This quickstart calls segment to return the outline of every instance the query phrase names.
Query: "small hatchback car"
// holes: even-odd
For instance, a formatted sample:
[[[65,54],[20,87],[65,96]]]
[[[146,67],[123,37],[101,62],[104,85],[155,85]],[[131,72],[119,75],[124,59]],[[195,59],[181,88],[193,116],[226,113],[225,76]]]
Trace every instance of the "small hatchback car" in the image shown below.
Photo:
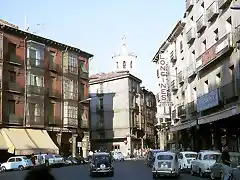
[[[109,177],[113,177],[114,175],[114,168],[112,164],[112,158],[110,154],[105,152],[97,152],[99,153],[94,153],[91,161],[90,164],[89,172],[91,177],[93,177],[99,175],[108,175]]]

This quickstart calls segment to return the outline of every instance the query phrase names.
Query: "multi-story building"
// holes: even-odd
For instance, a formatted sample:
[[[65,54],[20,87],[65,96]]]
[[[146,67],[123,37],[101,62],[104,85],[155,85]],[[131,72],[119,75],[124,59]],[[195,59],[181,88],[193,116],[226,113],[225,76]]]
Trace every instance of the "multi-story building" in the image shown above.
[[[148,130],[147,139],[153,138],[152,129],[148,127],[153,124],[150,119],[151,115],[145,116],[145,114],[141,115],[141,111],[140,104],[142,104],[145,108],[145,112],[149,112],[154,105],[154,101],[148,91],[141,91],[140,85],[142,81],[134,75],[135,60],[136,56],[128,53],[126,46],[126,40],[124,36],[122,43],[120,54],[113,57],[116,62],[116,67],[113,72],[92,75],[89,82],[91,99],[90,103],[91,113],[91,146],[93,150],[101,148],[119,150],[126,155],[133,152],[133,150],[142,148],[146,127]],[[149,106],[145,106],[143,102],[148,102]],[[148,126],[144,126],[146,121],[148,122]]]
[[[77,152],[77,142],[86,141],[89,137],[88,101],[84,101],[88,96],[88,61],[93,55],[76,48],[42,37],[20,30],[15,26],[0,24],[0,64],[1,90],[0,141],[4,148],[0,146],[1,150],[5,149],[12,153],[21,154],[52,152],[58,153],[59,151],[66,154],[72,151],[74,156]],[[88,148],[82,146],[82,150],[87,152]]]
[[[140,92],[140,107],[139,120],[141,124],[141,127],[145,127],[143,128],[144,132],[144,136],[142,140],[142,147],[147,148],[155,148],[156,144],[156,131],[155,127],[156,121],[156,114],[157,110],[156,99],[155,95],[150,91],[146,89],[144,88],[146,87],[141,87]]]
[[[239,150],[239,125],[237,121],[239,110],[239,99],[240,93],[238,89],[239,85],[239,50],[238,46],[239,40],[239,23],[238,19],[240,11],[234,10],[229,7],[235,2],[226,0],[193,0],[186,0],[186,11],[183,18],[175,27],[167,39],[160,48],[153,59],[156,63],[158,67],[158,72],[160,67],[159,63],[162,56],[169,64],[168,85],[168,90],[171,91],[171,100],[174,106],[169,106],[171,112],[166,116],[170,117],[172,125],[169,132],[174,132],[175,136],[175,144],[179,147],[196,149],[196,150],[213,147],[220,149],[221,144],[227,143],[232,150]],[[159,108],[164,110],[164,107]]]

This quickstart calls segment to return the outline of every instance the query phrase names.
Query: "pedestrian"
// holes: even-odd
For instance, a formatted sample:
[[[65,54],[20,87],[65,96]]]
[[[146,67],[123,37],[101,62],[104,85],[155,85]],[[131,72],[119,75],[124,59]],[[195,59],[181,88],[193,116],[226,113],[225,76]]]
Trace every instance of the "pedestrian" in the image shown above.
[[[29,171],[28,172],[25,177],[24,180],[55,180],[54,176],[51,173],[49,168],[43,165],[39,165],[41,166],[35,167]]]
[[[35,158],[34,153],[32,153],[31,158],[30,158],[32,162],[33,166],[37,165],[36,164],[36,162]]]
[[[224,173],[224,180],[228,180],[228,179],[230,175],[228,169],[230,168],[231,163],[230,159],[230,155],[228,151],[228,146],[225,144],[222,148],[222,153],[221,157],[222,159],[222,163],[228,167],[229,167],[229,168],[225,168],[226,171]]]

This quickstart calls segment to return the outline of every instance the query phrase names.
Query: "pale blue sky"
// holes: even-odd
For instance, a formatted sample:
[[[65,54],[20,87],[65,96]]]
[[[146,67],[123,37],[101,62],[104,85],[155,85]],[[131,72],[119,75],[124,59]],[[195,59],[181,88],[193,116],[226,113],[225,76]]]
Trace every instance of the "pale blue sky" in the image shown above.
[[[31,0],[0,0],[1,4],[0,17],[5,20],[17,25],[22,28],[24,27],[24,17],[27,13],[28,23],[32,31],[39,29],[39,35],[74,46],[94,54],[94,58],[91,63],[91,73],[104,72],[112,71],[115,64],[111,58],[114,53],[119,51],[122,36],[126,35],[127,39],[127,43],[130,51],[135,53],[138,57],[137,62],[137,72],[143,81],[143,85],[155,93],[157,92],[157,85],[156,70],[154,65],[151,60],[161,44],[169,34],[173,27],[183,16],[185,5],[185,0],[117,0],[70,0],[66,1],[48,0],[35,1]],[[44,23],[41,27],[36,25]]]

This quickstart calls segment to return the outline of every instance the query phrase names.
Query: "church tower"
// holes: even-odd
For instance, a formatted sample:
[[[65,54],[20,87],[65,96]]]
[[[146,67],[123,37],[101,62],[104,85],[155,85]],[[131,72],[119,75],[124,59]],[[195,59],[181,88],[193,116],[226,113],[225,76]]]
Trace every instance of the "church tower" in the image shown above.
[[[132,53],[129,53],[127,49],[126,41],[126,37],[124,35],[122,39],[122,40],[120,53],[118,55],[114,55],[112,58],[115,62],[116,67],[115,65],[114,71],[128,71],[132,74],[134,75],[135,73],[135,68],[137,56]]]

